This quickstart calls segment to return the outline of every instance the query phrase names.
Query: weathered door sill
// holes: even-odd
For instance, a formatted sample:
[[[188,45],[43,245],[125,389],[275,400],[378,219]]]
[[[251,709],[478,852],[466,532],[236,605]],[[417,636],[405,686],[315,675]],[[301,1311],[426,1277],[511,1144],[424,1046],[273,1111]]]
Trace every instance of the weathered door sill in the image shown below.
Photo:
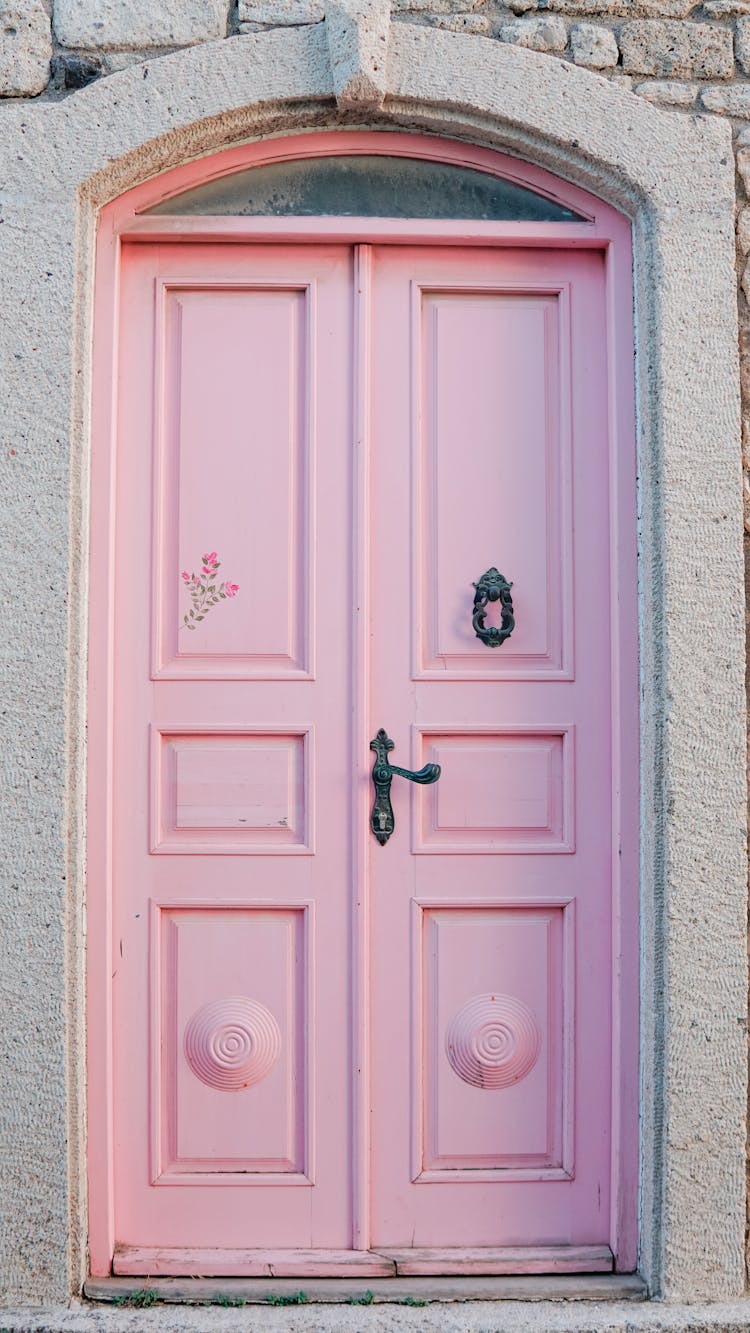
[[[114,1252],[113,1273],[118,1276],[135,1277],[293,1278],[300,1281],[315,1278],[383,1278],[425,1276],[511,1276],[612,1273],[614,1265],[612,1250],[606,1245],[567,1245],[442,1248],[391,1248],[364,1250],[302,1249],[158,1248],[117,1245]]]
[[[648,1292],[641,1277],[631,1274],[581,1274],[577,1275],[375,1277],[370,1279],[333,1277],[329,1278],[148,1278],[120,1277],[88,1278],[83,1292],[90,1301],[114,1303],[128,1307],[145,1308],[159,1303],[237,1307],[248,1305],[290,1306],[308,1304],[365,1305],[387,1303],[415,1306],[443,1302],[482,1301],[645,1301]]]

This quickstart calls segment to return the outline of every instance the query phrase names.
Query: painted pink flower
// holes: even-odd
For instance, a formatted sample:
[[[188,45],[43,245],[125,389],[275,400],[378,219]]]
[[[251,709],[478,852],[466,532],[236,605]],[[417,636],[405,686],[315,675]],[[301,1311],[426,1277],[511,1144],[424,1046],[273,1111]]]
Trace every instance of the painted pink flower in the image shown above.
[[[234,598],[239,590],[239,585],[226,582],[208,582],[217,578],[217,571],[220,565],[216,552],[202,554],[202,577],[182,571],[181,578],[186,583],[191,605],[187,612],[183,614],[181,628],[195,631],[221,599]]]

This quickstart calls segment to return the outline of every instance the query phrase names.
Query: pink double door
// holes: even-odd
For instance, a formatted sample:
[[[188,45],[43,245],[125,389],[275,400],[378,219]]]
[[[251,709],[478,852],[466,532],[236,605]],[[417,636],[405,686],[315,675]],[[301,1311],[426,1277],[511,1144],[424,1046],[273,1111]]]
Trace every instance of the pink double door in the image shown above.
[[[592,252],[418,246],[131,244],[124,249],[119,336],[114,611],[113,978],[115,1270],[254,1273],[273,1260],[275,1271],[450,1271],[480,1247],[484,1262],[549,1264],[608,1268],[612,1162],[612,725],[607,367],[604,259]],[[413,771],[436,762],[442,774],[431,786],[392,777],[394,832],[382,846],[371,831],[371,740],[382,726],[396,744],[389,761]],[[476,634],[501,625],[499,600],[474,624],[475,585],[494,567],[511,586],[513,632],[498,646]]]

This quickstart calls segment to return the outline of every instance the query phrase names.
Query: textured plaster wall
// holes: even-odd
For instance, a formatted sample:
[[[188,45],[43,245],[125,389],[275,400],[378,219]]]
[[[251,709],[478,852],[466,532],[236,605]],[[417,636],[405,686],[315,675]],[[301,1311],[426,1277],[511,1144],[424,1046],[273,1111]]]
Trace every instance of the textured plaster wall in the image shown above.
[[[0,269],[4,284],[0,377],[4,390],[0,545],[7,663],[0,715],[6,787],[0,861],[4,878],[0,975],[0,1288],[5,1302],[63,1299],[84,1272],[82,934],[85,883],[82,805],[90,320],[95,209],[108,199],[167,166],[256,135],[325,124],[409,125],[506,147],[599,193],[634,218],[641,493],[641,638],[643,718],[643,1094],[642,1267],[654,1288],[673,1300],[730,1297],[743,1291],[746,1004],[740,465],[734,160],[750,176],[738,107],[749,88],[741,61],[742,0],[708,0],[702,10],[680,0],[552,0],[540,14],[524,0],[508,11],[481,0],[395,0],[385,69],[376,55],[383,9],[366,31],[349,23],[346,4],[296,0],[156,4],[149,0],[61,0],[10,5],[0,2]],[[736,118],[694,110],[733,93]],[[750,228],[741,216],[740,244],[750,243]]]

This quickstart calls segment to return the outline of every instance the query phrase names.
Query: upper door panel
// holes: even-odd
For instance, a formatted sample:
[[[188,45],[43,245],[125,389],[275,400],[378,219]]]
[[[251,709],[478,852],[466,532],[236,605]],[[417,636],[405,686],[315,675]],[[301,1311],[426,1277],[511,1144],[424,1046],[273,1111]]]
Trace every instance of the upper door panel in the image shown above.
[[[512,267],[503,282],[482,281],[475,263],[462,284],[412,281],[416,461],[417,521],[415,536],[415,674],[460,678],[570,678],[573,668],[573,651],[570,483],[570,347],[568,286],[534,282],[515,283]],[[477,637],[471,623],[471,585],[495,565],[512,584],[517,626],[501,651],[489,651]]]
[[[155,593],[154,674],[163,677],[275,679],[312,673],[311,616],[312,527],[310,480],[315,454],[312,384],[315,282],[291,282],[272,266],[261,280],[207,276],[188,284],[162,276],[155,288],[157,330],[155,547],[157,558]],[[242,590],[242,614],[230,614],[218,603],[233,600],[238,587]],[[273,571],[273,577],[257,578],[259,569]]]

